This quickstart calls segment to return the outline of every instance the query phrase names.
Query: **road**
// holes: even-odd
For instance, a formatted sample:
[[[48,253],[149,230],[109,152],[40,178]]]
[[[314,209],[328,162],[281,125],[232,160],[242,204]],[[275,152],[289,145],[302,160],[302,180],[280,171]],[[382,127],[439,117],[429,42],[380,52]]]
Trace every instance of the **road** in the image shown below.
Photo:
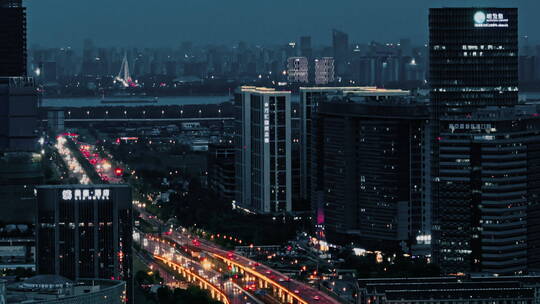
[[[135,255],[149,268],[153,271],[159,271],[160,275],[164,280],[165,285],[170,286],[177,286],[178,278],[175,276],[170,274],[165,267],[155,262],[155,260],[144,254],[142,254],[136,251],[134,251]]]
[[[307,303],[338,304],[338,301],[321,291],[301,282],[294,280],[279,272],[267,266],[232,252],[224,250],[217,245],[209,241],[203,240],[198,240],[199,244],[199,249],[220,259],[241,268],[246,272],[266,282],[272,286],[287,293],[299,303]],[[112,159],[103,159],[96,153],[94,145],[84,144],[79,147],[84,156],[89,159],[97,159],[90,162],[101,176],[105,176],[111,182],[122,182],[121,177],[115,177],[113,166],[103,166],[104,162],[112,163]],[[228,281],[222,281],[221,274],[214,271],[206,269],[194,261],[191,261],[189,265],[210,281],[215,280],[215,284],[224,288]],[[239,301],[234,303],[258,303],[256,299],[244,290],[238,286],[232,286],[229,290],[223,289],[235,301]],[[170,237],[175,241],[181,244],[186,243],[190,244],[194,239],[188,234],[179,230],[172,230]],[[163,227],[164,223],[152,215],[142,208],[136,207],[143,218],[145,220],[155,227]],[[175,257],[180,257],[179,253],[174,252],[172,247],[168,247],[160,248],[158,245],[158,249],[154,248],[150,250],[156,250],[153,254],[162,254],[161,250],[168,250]]]
[[[57,139],[57,143],[55,147],[69,170],[69,175],[77,179],[82,184],[88,184],[92,182],[84,168],[79,162],[74,154],[75,153],[80,153],[85,158],[86,158],[100,177],[102,181],[112,183],[122,183],[123,181],[122,176],[123,170],[114,166],[111,159],[106,157],[102,157],[97,151],[94,145],[82,142],[75,141],[75,145],[79,151],[74,152],[69,149],[66,144],[67,139],[63,136],[59,136]],[[121,170],[117,172],[116,170]]]
[[[111,183],[122,183],[123,181],[122,177],[123,169],[118,167],[114,166],[112,160],[106,157],[102,157],[98,152],[95,146],[91,144],[82,142],[76,142],[77,146],[84,157],[88,160],[95,170],[99,175],[102,180]],[[118,172],[115,170],[119,170]]]
[[[208,264],[201,263],[181,253],[173,246],[167,243],[161,242],[151,235],[146,235],[142,247],[147,251],[155,256],[163,257],[174,263],[183,267],[193,273],[199,276],[220,290],[225,293],[231,304],[251,304],[255,303],[260,304],[265,304],[256,298],[231,280],[224,278],[222,274],[212,268],[209,261]],[[154,263],[155,267],[159,268],[163,270],[165,266],[159,263]],[[173,276],[172,280],[179,280]]]

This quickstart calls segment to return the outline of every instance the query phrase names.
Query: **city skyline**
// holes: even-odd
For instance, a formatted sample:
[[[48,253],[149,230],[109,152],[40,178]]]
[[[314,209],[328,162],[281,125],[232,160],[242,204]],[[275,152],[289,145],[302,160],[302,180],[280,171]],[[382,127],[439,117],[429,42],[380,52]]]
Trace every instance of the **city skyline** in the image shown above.
[[[0,157],[0,304],[25,303],[182,304],[186,303],[219,304],[285,303],[290,304],[527,304],[540,303],[540,39],[535,12],[540,10],[540,0],[420,0],[334,1],[312,0],[236,1],[198,0],[128,1],[0,0]]]
[[[183,41],[192,41],[198,44],[229,44],[244,41],[255,44],[279,44],[298,40],[300,36],[309,35],[313,36],[313,45],[328,45],[331,41],[331,32],[333,28],[348,32],[351,43],[367,43],[373,40],[384,42],[397,42],[401,38],[411,38],[414,44],[427,43],[428,35],[425,26],[429,7],[457,6],[501,6],[516,7],[520,10],[519,36],[530,36],[531,43],[539,40],[533,35],[535,14],[540,8],[540,2],[531,0],[517,1],[506,0],[480,1],[437,1],[420,0],[407,4],[394,0],[384,0],[369,4],[351,1],[340,1],[339,5],[330,6],[319,0],[310,1],[308,7],[305,0],[286,1],[282,0],[257,4],[242,0],[224,4],[214,0],[204,1],[189,0],[178,3],[167,1],[157,4],[138,0],[109,3],[102,0],[85,3],[62,0],[27,1],[28,12],[29,46],[37,44],[48,47],[81,47],[84,39],[91,38],[100,46],[177,46]]]

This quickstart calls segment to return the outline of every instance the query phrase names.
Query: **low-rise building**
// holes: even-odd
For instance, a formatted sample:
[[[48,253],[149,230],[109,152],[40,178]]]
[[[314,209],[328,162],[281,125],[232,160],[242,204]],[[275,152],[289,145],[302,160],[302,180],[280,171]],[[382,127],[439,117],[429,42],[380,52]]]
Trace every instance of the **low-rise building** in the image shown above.
[[[363,279],[358,280],[359,291],[357,304],[409,304],[413,303],[446,304],[450,303],[471,304],[526,304],[539,303],[540,276],[504,276],[496,277],[445,277],[423,278],[385,278]]]
[[[0,282],[0,304],[31,303],[62,304],[116,304],[125,303],[126,299],[126,282],[120,280],[88,279],[73,281],[57,275],[39,275],[20,282],[5,283],[5,289]]]

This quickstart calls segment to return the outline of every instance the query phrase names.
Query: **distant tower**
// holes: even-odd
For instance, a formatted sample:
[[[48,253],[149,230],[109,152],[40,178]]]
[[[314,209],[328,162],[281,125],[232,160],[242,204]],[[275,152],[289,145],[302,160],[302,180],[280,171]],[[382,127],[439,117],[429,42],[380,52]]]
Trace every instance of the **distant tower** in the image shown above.
[[[300,56],[308,58],[309,61],[313,56],[312,45],[310,36],[303,36],[301,37],[300,38]]]
[[[347,34],[343,32],[337,30],[333,30],[332,34],[333,42],[333,50],[335,62],[335,71],[338,77],[343,77],[346,72],[347,62],[349,55],[349,39]]]
[[[331,57],[322,57],[324,58],[319,58],[314,61],[315,76],[314,80],[316,85],[325,85],[334,81],[334,59]]]
[[[287,67],[288,81],[294,83],[308,83],[309,79],[308,78],[308,70],[309,72],[308,59],[305,57],[290,57],[287,61]]]
[[[27,47],[26,42],[26,10],[22,5],[22,0],[0,0],[0,39],[1,43],[0,52],[0,77],[26,76]]]
[[[120,70],[116,78],[115,79],[121,83],[124,87],[128,87],[129,86],[131,81],[132,81],[129,70],[129,66],[127,58],[127,54],[125,54],[122,62]]]
[[[125,87],[133,86],[134,84],[130,75],[129,68],[129,66],[127,58],[127,54],[125,54],[125,55],[122,62],[120,70],[118,74],[115,79],[118,83],[119,82]]]

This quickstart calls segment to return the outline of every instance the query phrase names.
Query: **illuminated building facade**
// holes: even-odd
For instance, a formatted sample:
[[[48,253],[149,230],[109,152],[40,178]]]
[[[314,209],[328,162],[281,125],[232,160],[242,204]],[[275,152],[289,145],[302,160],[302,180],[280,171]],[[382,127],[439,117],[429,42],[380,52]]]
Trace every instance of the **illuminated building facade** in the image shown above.
[[[235,95],[235,106],[237,107],[236,134],[235,144],[237,149],[236,162],[236,205],[251,212],[266,213],[292,212],[292,182],[291,119],[291,93],[287,91],[277,91],[273,89],[246,86],[238,89]]]
[[[315,75],[315,85],[325,85],[334,82],[334,59],[331,57],[324,57],[315,59],[314,63]]]
[[[37,248],[37,273],[61,275],[73,280],[84,278],[98,278],[120,280],[126,281],[128,299],[132,299],[133,274],[132,261],[132,202],[131,187],[127,185],[111,184],[103,185],[69,185],[37,186],[37,199],[38,203],[36,236]]]
[[[287,61],[287,69],[288,81],[294,83],[309,83],[309,77],[308,70],[309,72],[308,59],[305,57],[290,57]]]

